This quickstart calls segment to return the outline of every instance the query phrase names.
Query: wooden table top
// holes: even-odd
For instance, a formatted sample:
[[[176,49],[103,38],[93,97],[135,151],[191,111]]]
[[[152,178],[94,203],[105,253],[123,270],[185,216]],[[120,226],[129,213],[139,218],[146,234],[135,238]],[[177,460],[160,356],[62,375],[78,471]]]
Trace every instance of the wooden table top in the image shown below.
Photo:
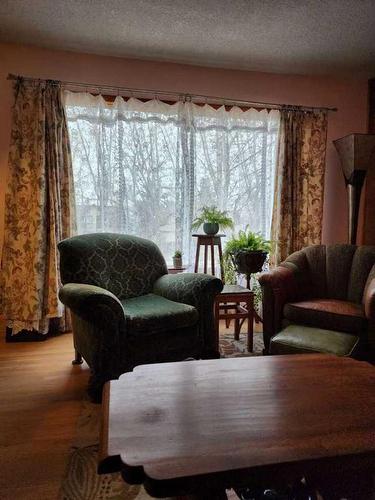
[[[219,295],[227,295],[246,294],[252,293],[253,292],[249,289],[240,285],[234,284],[236,285],[229,284],[225,284],[222,290]]]
[[[194,233],[193,232],[192,237],[205,238],[210,238],[208,239],[215,238],[219,238],[224,237],[227,235],[223,233],[208,234],[204,233]]]
[[[302,355],[255,357],[144,365],[107,384],[105,390],[100,472],[107,472],[122,469],[124,477],[132,481],[132,470],[136,482],[149,482],[149,492],[159,482],[172,482],[179,478],[218,477],[225,472],[228,480],[228,471],[261,471],[262,467],[279,466],[283,464],[302,463],[332,457],[363,457],[375,463],[375,368],[367,363],[326,355]]]

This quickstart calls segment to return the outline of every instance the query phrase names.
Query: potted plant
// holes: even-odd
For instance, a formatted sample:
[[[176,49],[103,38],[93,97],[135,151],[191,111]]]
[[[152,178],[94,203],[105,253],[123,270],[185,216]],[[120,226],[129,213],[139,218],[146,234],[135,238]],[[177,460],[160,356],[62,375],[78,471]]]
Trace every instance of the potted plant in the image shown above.
[[[208,235],[216,235],[220,228],[225,230],[226,228],[233,229],[233,220],[228,216],[226,211],[221,211],[215,206],[203,206],[200,211],[199,215],[195,218],[191,226],[193,230],[197,230],[203,224],[203,231]]]
[[[227,241],[224,253],[224,256],[226,263],[230,258],[237,273],[247,275],[248,281],[251,274],[261,271],[268,254],[271,249],[271,242],[267,240],[259,233],[251,232],[247,225],[246,230],[240,230],[237,235],[234,235]]]
[[[173,256],[173,264],[174,268],[178,268],[176,269],[182,268],[182,253],[180,250],[176,250]]]

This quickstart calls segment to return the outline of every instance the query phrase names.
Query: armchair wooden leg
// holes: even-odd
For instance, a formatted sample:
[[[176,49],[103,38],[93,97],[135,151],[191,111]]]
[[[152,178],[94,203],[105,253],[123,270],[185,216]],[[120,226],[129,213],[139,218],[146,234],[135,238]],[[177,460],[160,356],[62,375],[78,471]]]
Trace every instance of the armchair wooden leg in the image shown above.
[[[79,365],[83,363],[82,356],[76,349],[75,351],[75,357],[72,361],[72,365]]]

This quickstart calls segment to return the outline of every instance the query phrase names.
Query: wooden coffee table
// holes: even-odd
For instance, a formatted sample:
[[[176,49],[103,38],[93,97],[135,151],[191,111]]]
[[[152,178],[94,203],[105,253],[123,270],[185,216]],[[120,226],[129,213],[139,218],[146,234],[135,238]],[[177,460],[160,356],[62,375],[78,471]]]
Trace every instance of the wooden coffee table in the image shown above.
[[[143,483],[150,495],[159,498],[170,496],[194,495],[198,498],[218,500],[225,497],[225,488],[240,487],[254,480],[265,483],[280,477],[284,481],[305,475],[319,482],[319,478],[334,478],[339,483],[351,477],[354,483],[361,477],[371,477],[375,468],[375,368],[369,364],[351,359],[318,354],[306,355],[274,356],[181,362],[140,366],[105,386],[103,402],[103,419],[99,473],[121,471],[124,479],[130,483]]]

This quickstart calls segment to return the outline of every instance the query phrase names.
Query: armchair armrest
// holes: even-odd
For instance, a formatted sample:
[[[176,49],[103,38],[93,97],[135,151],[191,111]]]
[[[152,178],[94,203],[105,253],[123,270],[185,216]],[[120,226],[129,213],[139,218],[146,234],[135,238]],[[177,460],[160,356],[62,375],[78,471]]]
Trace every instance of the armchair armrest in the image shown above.
[[[177,274],[168,274],[161,277],[155,282],[153,292],[170,300],[191,305],[199,309],[202,301],[207,294],[212,294],[212,298],[222,291],[223,285],[222,281],[216,277],[205,274],[197,273],[181,273]]]
[[[181,273],[172,275],[164,275],[157,280],[154,285],[153,293],[160,295],[170,300],[194,306],[198,310],[199,316],[199,326],[204,344],[204,350],[206,353],[206,357],[218,357],[214,319],[214,300],[216,295],[220,293],[223,287],[223,283],[220,279],[206,274],[194,273]]]
[[[59,292],[59,298],[73,313],[87,321],[94,322],[99,326],[108,328],[110,324],[116,323],[118,327],[125,327],[125,322],[124,311],[121,303],[115,295],[109,291],[97,286],[87,284],[73,283],[68,283],[61,288]]]
[[[125,332],[125,317],[123,308],[116,296],[109,291],[93,285],[76,283],[69,283],[60,288],[59,299],[72,311],[74,346],[90,366],[91,372],[88,391],[94,401],[100,402],[103,383],[111,379],[117,378],[123,371],[122,366],[124,360],[121,354],[121,334]]]
[[[262,287],[268,287],[274,291],[280,294],[280,298],[283,298],[284,303],[291,299],[295,297],[297,293],[297,285],[295,277],[295,271],[289,267],[280,266],[276,268],[267,272],[261,274],[258,279]]]
[[[284,305],[289,301],[295,299],[298,294],[298,289],[295,276],[296,271],[290,267],[279,266],[275,269],[262,274],[259,276],[258,280],[262,287],[263,323],[263,335],[266,353],[268,350],[271,337],[277,333],[281,329],[282,312]]]

